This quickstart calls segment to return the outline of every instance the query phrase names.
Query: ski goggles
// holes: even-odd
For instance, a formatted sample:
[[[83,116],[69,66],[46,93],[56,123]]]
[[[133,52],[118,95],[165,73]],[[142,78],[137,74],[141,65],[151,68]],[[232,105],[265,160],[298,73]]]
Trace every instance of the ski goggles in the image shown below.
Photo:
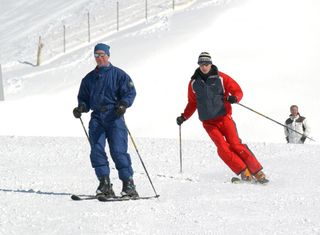
[[[94,53],[94,56],[95,58],[104,57],[106,56],[106,53]]]

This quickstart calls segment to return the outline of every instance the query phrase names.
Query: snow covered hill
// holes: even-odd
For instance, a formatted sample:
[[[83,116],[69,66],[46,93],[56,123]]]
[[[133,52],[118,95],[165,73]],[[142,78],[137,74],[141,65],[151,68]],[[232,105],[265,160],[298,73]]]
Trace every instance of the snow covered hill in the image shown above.
[[[179,173],[178,141],[167,139],[136,139],[137,146],[160,198],[146,201],[103,203],[96,201],[75,202],[69,198],[72,193],[93,194],[98,184],[90,165],[88,156],[89,150],[86,138],[56,137],[0,137],[0,155],[1,159],[0,174],[1,183],[0,190],[0,234],[320,234],[320,201],[319,197],[320,187],[318,183],[320,166],[319,157],[320,147],[316,145],[258,144],[248,145],[263,164],[272,182],[267,186],[247,184],[235,185],[230,183],[230,179],[233,175],[216,154],[212,142],[189,140],[183,141],[183,174]],[[135,179],[139,193],[143,195],[155,195],[132,145],[129,147],[135,170]],[[111,177],[116,194],[120,192],[121,184],[117,177],[116,171],[113,167]]]
[[[318,85],[320,52],[320,2],[312,0],[175,0],[176,6],[173,11],[171,0],[149,0],[148,20],[145,19],[145,0],[120,0],[120,31],[115,30],[116,0],[82,0],[76,1],[22,0],[18,1],[0,0],[0,54],[5,90],[5,101],[0,101],[0,234],[291,234],[320,234],[319,201],[320,137]],[[83,76],[95,66],[91,50],[98,41],[111,44],[111,62],[129,73],[134,81],[138,94],[134,104],[126,114],[126,122],[136,141],[139,150],[160,198],[152,200],[109,203],[101,203],[96,201],[76,202],[70,199],[71,193],[92,194],[98,185],[89,161],[89,147],[80,123],[72,115],[80,82]],[[301,114],[308,118],[311,128],[311,136],[318,142],[308,142],[304,145],[286,145],[282,127],[237,105],[233,105],[234,116],[240,135],[261,162],[271,182],[266,186],[246,184],[234,185],[229,182],[233,174],[218,157],[215,148],[195,115],[182,126],[183,174],[179,174],[178,128],[174,120],[183,110],[186,103],[187,84],[196,66],[197,56],[203,51],[209,51],[220,69],[235,78],[245,92],[242,103],[282,123],[288,117],[290,104],[299,104]],[[134,149],[130,147],[139,195],[154,195],[153,191]],[[34,66],[39,33],[44,41],[43,64],[38,67]],[[120,193],[121,185],[114,168],[111,176],[116,193]],[[64,24],[67,29],[67,51],[63,53],[61,34]],[[91,41],[87,42],[87,15],[90,11],[92,25]],[[84,123],[88,123],[89,115],[83,115]]]
[[[134,23],[126,22],[125,27],[118,32],[92,29],[91,42],[80,42],[57,56],[48,47],[43,35],[45,56],[42,66],[36,67],[22,61],[35,63],[36,49],[39,34],[56,36],[55,41],[62,41],[61,34],[54,33],[62,29],[63,24],[72,25],[78,22],[83,30],[87,28],[86,14],[89,9],[92,16],[92,25],[101,25],[102,15],[107,11],[113,17],[115,2],[102,0],[69,2],[58,0],[54,2],[48,1],[4,1],[0,10],[6,12],[0,18],[0,43],[6,102],[0,102],[0,133],[8,135],[75,136],[83,136],[82,131],[70,112],[76,104],[76,97],[81,79],[94,67],[92,49],[96,42],[101,41],[111,44],[111,62],[127,71],[135,83],[138,94],[134,105],[127,113],[127,121],[139,137],[148,137],[177,138],[177,128],[174,120],[184,109],[186,102],[187,83],[197,65],[197,58],[201,51],[209,51],[219,68],[233,77],[242,86],[244,93],[242,103],[283,123],[289,114],[289,107],[293,104],[300,106],[300,112],[308,118],[312,130],[311,137],[319,140],[320,126],[317,121],[319,100],[317,90],[319,73],[318,64],[320,52],[319,2],[310,0],[302,2],[297,0],[272,1],[234,0],[207,0],[197,1],[185,0],[175,1],[178,7],[173,11],[169,1],[149,1],[150,16],[146,22],[144,16],[144,5],[142,0],[120,1],[122,17],[133,18]],[[245,141],[285,143],[283,128],[234,104],[234,116],[241,136]],[[208,139],[195,115],[184,127],[184,138]],[[57,44],[56,50],[61,50],[61,45]],[[130,14],[131,7],[137,14]],[[25,114],[32,110],[32,115]]]

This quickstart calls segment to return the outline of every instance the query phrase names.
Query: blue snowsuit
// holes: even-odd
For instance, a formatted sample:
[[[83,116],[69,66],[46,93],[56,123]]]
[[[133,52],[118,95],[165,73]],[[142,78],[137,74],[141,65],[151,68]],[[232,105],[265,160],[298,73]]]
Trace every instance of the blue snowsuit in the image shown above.
[[[93,167],[98,178],[110,175],[109,163],[105,149],[107,138],[111,157],[115,164],[119,177],[122,181],[126,181],[133,175],[133,171],[130,156],[127,152],[128,146],[128,135],[123,116],[118,118],[115,112],[117,105],[123,104],[127,107],[131,106],[135,98],[136,94],[135,88],[131,79],[125,72],[109,63],[107,67],[97,67],[83,78],[80,87],[78,97],[78,106],[83,105],[86,112],[92,110],[89,126],[89,136],[91,148],[90,159]]]

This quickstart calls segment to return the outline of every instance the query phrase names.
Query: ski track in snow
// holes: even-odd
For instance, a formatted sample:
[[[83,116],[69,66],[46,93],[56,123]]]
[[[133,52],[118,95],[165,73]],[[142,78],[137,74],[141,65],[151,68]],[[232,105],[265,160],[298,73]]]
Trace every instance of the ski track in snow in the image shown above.
[[[160,198],[149,200],[123,202],[103,203],[94,200],[78,202],[70,200],[70,194],[93,194],[98,184],[89,161],[89,147],[85,138],[58,137],[27,137],[1,136],[0,155],[2,162],[0,169],[0,199],[1,203],[0,224],[0,234],[132,234],[228,234],[232,233],[249,234],[318,234],[320,230],[319,222],[320,188],[317,182],[320,164],[318,160],[319,145],[256,144],[248,145],[262,163],[271,181],[267,186],[246,184],[234,185],[229,182],[233,174],[220,160],[212,143],[205,141],[183,140],[183,174],[179,174],[179,153],[177,141],[170,139],[137,139],[137,146]],[[135,172],[135,180],[141,196],[155,195],[133,147],[130,145],[129,151],[132,159]],[[112,162],[111,177],[115,192],[119,193],[122,187]]]
[[[248,184],[234,185],[229,182],[234,175],[218,157],[214,146],[205,133],[195,114],[183,127],[183,138],[191,138],[195,140],[183,140],[183,173],[180,174],[178,141],[174,137],[178,134],[175,119],[186,103],[187,82],[195,68],[197,57],[202,50],[210,51],[217,66],[235,78],[245,92],[243,103],[281,122],[286,119],[289,105],[296,103],[311,123],[312,135],[317,141],[319,133],[317,88],[319,73],[319,2],[311,0],[256,1],[252,0],[176,0],[176,10],[172,11],[171,2],[150,0],[150,18],[144,20],[144,0],[121,1],[120,32],[115,31],[115,1],[85,0],[74,2],[62,1],[26,0],[16,1],[2,0],[0,9],[1,56],[6,101],[0,103],[0,202],[0,234],[269,234],[320,234],[319,161],[320,146],[309,141],[304,145],[286,145],[281,127],[235,105],[232,110],[242,139],[253,141],[247,144],[262,164],[271,184],[266,186]],[[137,146],[160,198],[149,200],[103,203],[94,200],[78,202],[70,200],[71,194],[93,194],[98,184],[89,160],[89,148],[86,138],[74,137],[42,137],[47,136],[84,136],[83,130],[71,112],[76,103],[76,95],[82,77],[93,68],[92,49],[98,40],[110,44],[112,49],[112,63],[128,72],[135,82],[138,93],[134,106],[126,113],[126,120],[135,135],[149,138],[136,138]],[[132,157],[138,193],[143,196],[155,195],[134,148],[130,144],[129,151]],[[45,45],[43,64],[38,67],[34,66],[38,34],[42,34]],[[111,178],[115,192],[119,194],[122,186],[111,160]],[[91,44],[86,41],[86,18],[88,10],[92,15]],[[62,54],[62,24],[67,26],[67,52]],[[83,115],[84,123],[88,123],[89,115]],[[194,139],[206,138],[202,141]]]

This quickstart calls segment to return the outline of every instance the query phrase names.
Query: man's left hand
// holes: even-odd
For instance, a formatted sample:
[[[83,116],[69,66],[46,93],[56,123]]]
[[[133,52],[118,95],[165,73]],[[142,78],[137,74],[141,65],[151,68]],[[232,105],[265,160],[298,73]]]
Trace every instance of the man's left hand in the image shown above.
[[[302,143],[304,143],[307,137],[308,136],[302,135],[301,139],[300,139]]]
[[[124,115],[126,111],[126,107],[127,108],[125,104],[122,103],[118,105],[115,111],[117,117],[120,117]]]

